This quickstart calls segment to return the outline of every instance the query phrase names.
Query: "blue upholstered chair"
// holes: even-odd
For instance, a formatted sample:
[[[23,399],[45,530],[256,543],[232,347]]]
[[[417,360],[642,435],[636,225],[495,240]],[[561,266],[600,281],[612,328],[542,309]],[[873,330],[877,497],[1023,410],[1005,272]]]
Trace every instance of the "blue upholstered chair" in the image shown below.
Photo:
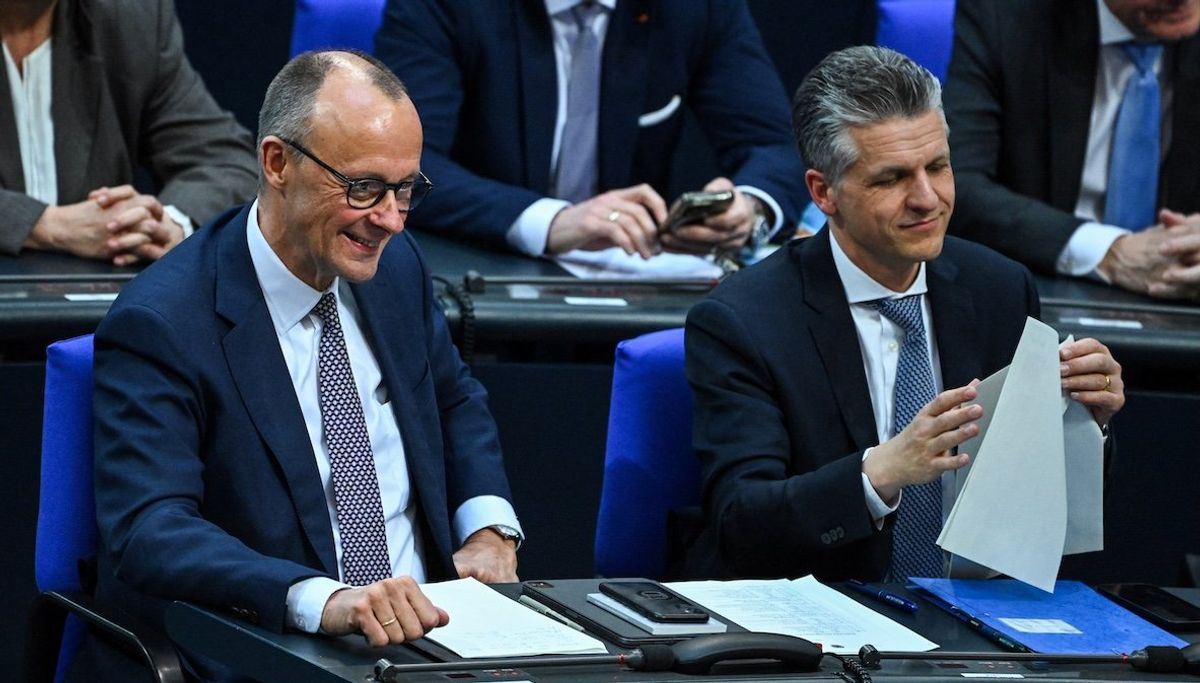
[[[310,50],[330,48],[356,48],[368,53],[373,52],[374,36],[382,21],[384,0],[296,0],[291,47],[291,56]]]
[[[594,554],[596,572],[601,576],[663,578],[666,559],[668,512],[673,509],[699,503],[700,481],[699,464],[691,448],[692,396],[684,374],[683,329],[671,329],[647,334],[618,344],[613,378],[602,494],[597,525]]]
[[[928,69],[943,82],[946,76],[953,40],[954,0],[879,0],[877,4],[877,19],[876,44],[901,52]]]
[[[92,334],[53,343],[47,350],[40,494],[35,554],[35,579],[40,592],[31,615],[24,665],[26,681],[60,681],[71,663],[86,631],[85,623],[116,645],[145,661],[159,681],[183,681],[178,655],[165,636],[133,623],[129,618],[96,604],[81,582],[81,561],[95,554],[99,542],[93,488],[93,427],[92,406],[93,378],[93,341]]]

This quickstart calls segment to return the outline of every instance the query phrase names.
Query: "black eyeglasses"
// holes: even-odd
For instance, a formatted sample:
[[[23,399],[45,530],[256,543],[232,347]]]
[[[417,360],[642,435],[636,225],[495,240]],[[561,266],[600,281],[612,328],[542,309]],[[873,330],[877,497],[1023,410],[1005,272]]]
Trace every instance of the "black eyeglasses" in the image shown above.
[[[376,206],[384,197],[389,190],[394,191],[399,209],[402,213],[407,213],[416,207],[434,187],[425,175],[419,172],[415,179],[392,184],[376,178],[349,178],[320,159],[302,145],[285,138],[279,138],[284,142],[315,162],[346,186],[346,201],[351,208],[363,210]]]

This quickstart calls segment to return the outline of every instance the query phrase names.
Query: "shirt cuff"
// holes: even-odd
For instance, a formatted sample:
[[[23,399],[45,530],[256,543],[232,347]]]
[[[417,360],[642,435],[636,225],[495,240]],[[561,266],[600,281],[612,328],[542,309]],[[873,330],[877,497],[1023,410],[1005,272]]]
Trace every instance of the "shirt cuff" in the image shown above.
[[[456,511],[453,522],[456,546],[461,546],[468,537],[481,529],[495,525],[504,525],[517,531],[523,543],[525,537],[510,501],[499,496],[484,495],[474,497],[464,502]]]
[[[755,187],[746,185],[740,185],[735,188],[742,193],[751,195],[763,202],[770,210],[774,218],[767,237],[767,241],[774,237],[784,223],[784,219],[782,211],[777,202],[767,193]]]
[[[323,610],[331,595],[339,590],[351,587],[328,577],[319,576],[298,581],[289,587],[286,600],[286,624],[290,627],[306,633],[317,633],[320,629]]]
[[[194,234],[195,228],[193,221],[185,214],[173,205],[165,205],[163,208],[170,218],[180,225],[182,229],[184,240]]]
[[[520,214],[506,233],[506,239],[509,245],[519,252],[533,256],[542,256],[545,252],[551,223],[560,211],[570,206],[570,203],[559,199],[543,198],[533,203]]]
[[[1079,226],[1065,245],[1056,262],[1056,271],[1062,275],[1081,276],[1100,277],[1096,270],[1115,240],[1131,232],[1126,229],[1094,222],[1086,222]]]
[[[877,531],[882,529],[885,517],[895,512],[898,508],[902,492],[898,494],[896,504],[892,506],[886,504],[872,485],[864,471],[861,475],[864,494],[867,505],[868,511],[871,516]],[[866,460],[872,449],[866,449],[863,454],[862,461]]]

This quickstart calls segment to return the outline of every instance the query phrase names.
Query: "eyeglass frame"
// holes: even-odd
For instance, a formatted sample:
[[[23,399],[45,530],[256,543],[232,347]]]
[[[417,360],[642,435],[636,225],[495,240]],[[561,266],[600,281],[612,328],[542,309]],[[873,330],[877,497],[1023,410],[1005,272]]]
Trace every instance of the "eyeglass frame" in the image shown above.
[[[282,136],[276,136],[283,142],[296,150],[317,164],[332,175],[345,186],[345,197],[347,205],[356,210],[365,210],[373,208],[379,204],[387,194],[389,190],[395,193],[399,204],[401,190],[410,190],[407,209],[397,209],[401,213],[407,213],[411,211],[432,191],[434,186],[422,172],[418,171],[416,178],[395,183],[389,183],[378,178],[351,178],[340,172],[319,158],[312,152],[300,144]],[[374,200],[365,206],[356,206],[351,200],[350,193],[354,186],[364,182],[377,183],[383,186],[382,191],[377,194]],[[415,191],[419,183],[423,183],[426,189],[418,196]]]

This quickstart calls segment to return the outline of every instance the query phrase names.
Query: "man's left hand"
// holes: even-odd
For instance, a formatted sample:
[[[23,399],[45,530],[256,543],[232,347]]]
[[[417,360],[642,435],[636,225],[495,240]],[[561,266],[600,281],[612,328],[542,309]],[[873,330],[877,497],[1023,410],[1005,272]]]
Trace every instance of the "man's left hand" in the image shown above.
[[[1088,407],[1091,411],[1097,423],[1102,427],[1106,426],[1111,418],[1121,409],[1125,401],[1121,367],[1112,356],[1108,348],[1095,339],[1083,338],[1060,348],[1061,387],[1069,392],[1070,397]]]
[[[709,217],[701,224],[682,225],[671,232],[661,236],[662,246],[669,251],[698,254],[707,254],[714,251],[735,251],[743,246],[751,234],[756,219],[755,204],[756,200],[737,190],[729,179],[718,176],[703,187],[706,192],[733,190],[735,199],[724,212]]]
[[[456,570],[460,578],[472,577],[484,583],[511,583],[519,581],[516,571],[517,563],[515,543],[502,537],[490,528],[483,528],[470,535],[453,557]]]

